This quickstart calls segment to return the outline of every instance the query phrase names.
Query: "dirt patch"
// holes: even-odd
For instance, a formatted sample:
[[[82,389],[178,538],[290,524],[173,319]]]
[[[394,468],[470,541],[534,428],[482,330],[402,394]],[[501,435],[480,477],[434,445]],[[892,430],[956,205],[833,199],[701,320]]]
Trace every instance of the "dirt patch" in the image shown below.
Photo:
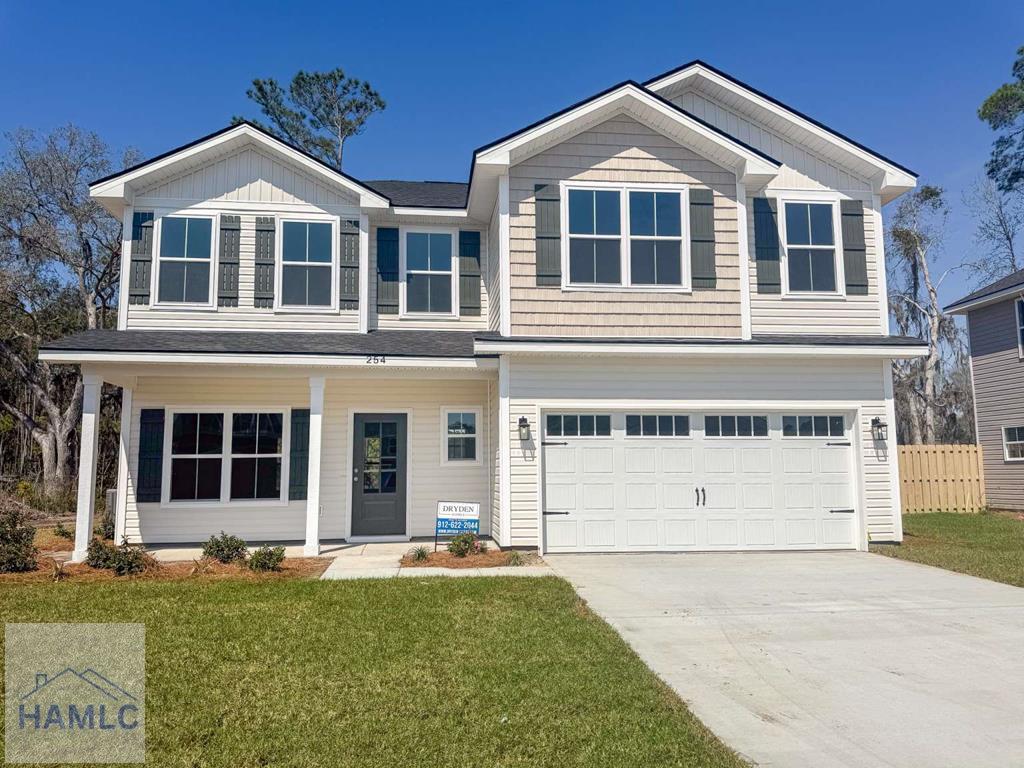
[[[145,571],[137,575],[118,577],[112,571],[92,568],[84,564],[65,564],[62,568],[60,582],[102,582],[114,580],[181,580],[185,579],[261,581],[294,578],[318,578],[331,562],[325,558],[288,558],[283,563],[279,572],[255,572],[240,564],[223,564],[216,561],[203,561],[164,563],[150,562]],[[53,557],[39,557],[36,571],[22,573],[0,574],[0,584],[36,584],[56,581],[58,568]]]
[[[74,544],[73,539],[68,539],[57,535],[53,526],[37,526],[34,539],[34,543],[41,553],[58,552],[69,552],[73,550]]]
[[[439,567],[460,569],[465,568],[483,568],[508,566],[511,553],[506,551],[492,550],[479,554],[472,554],[460,558],[444,550],[436,552],[431,552],[425,560],[414,560],[411,554],[404,555],[401,561],[401,567]],[[518,555],[520,559],[519,565],[535,565],[538,561],[537,555],[519,552]]]

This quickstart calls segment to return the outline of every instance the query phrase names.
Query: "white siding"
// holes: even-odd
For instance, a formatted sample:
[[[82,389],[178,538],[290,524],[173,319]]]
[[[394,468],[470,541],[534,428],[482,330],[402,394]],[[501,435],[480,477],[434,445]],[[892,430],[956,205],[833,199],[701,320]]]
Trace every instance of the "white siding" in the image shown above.
[[[349,408],[367,412],[409,411],[409,487],[413,536],[432,536],[438,500],[472,501],[481,503],[481,532],[490,535],[492,478],[490,430],[481,425],[478,448],[483,460],[476,466],[441,465],[441,406],[477,406],[488,415],[488,381],[478,379],[385,379],[357,375],[328,379],[325,395],[321,476],[321,540],[343,538],[348,516],[349,460]],[[293,501],[284,506],[231,505],[165,508],[156,503],[135,504],[134,481],[138,466],[139,415],[142,408],[181,406],[258,406],[309,407],[308,379],[252,378],[141,378],[134,391],[128,481],[126,532],[130,540],[151,543],[201,541],[223,529],[251,541],[304,539],[305,501]]]
[[[873,416],[886,417],[882,367],[877,360],[722,360],[686,360],[653,362],[640,359],[582,358],[573,360],[551,361],[514,359],[510,364],[511,410],[508,428],[512,436],[511,465],[511,510],[512,546],[536,546],[538,530],[538,440],[525,445],[518,439],[517,422],[520,415],[529,418],[535,435],[539,435],[538,412],[541,403],[555,403],[576,410],[587,408],[590,402],[637,408],[645,404],[678,405],[699,413],[701,405],[731,403],[735,406],[759,407],[769,411],[800,403],[811,409],[826,403],[848,403],[860,408],[861,463],[858,470],[862,478],[865,516],[869,537],[875,541],[899,538],[899,526],[894,514],[894,490],[897,485],[886,450],[876,448],[870,436],[870,421]],[[751,377],[756,369],[756,382]]]

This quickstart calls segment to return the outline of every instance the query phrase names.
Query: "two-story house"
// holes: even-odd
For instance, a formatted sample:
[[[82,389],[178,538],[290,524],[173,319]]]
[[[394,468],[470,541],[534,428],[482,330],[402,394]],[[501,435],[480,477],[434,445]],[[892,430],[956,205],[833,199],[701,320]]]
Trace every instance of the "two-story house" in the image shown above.
[[[913,172],[702,62],[694,62],[643,83],[626,81],[474,151],[468,183],[356,180],[249,124],[235,125],[92,184],[91,195],[125,224],[118,330],[85,332],[48,345],[41,354],[47,361],[80,364],[86,379],[75,558],[84,556],[95,494],[96,420],[102,381],[123,387],[116,537],[145,543],[196,542],[223,530],[249,539],[300,541],[314,554],[323,540],[402,540],[432,534],[438,501],[480,502],[483,532],[499,544],[551,552],[866,548],[868,542],[901,540],[890,360],[922,354],[921,342],[888,333],[881,206],[916,185]]]
[[[986,499],[989,506],[997,509],[1024,510],[1024,374],[1024,269],[976,290],[946,307],[946,312],[966,316],[968,332],[977,440],[981,446]]]

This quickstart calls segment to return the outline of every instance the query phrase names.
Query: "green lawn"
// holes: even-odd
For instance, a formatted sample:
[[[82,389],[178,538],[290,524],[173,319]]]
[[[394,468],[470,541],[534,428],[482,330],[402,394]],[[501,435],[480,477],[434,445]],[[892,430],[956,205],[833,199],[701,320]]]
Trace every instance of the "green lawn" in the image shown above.
[[[397,579],[359,582],[193,580],[125,581],[31,585],[0,584],[0,613],[5,621],[145,622],[147,637],[147,763],[162,766],[578,766],[740,766],[744,764],[708,732],[603,621],[588,612],[565,582],[552,578]]]
[[[872,545],[871,550],[885,555],[944,568],[1017,586],[1024,586],[1024,522],[1015,515],[996,513],[970,514],[942,513],[924,513],[903,515],[904,540],[902,545]]]

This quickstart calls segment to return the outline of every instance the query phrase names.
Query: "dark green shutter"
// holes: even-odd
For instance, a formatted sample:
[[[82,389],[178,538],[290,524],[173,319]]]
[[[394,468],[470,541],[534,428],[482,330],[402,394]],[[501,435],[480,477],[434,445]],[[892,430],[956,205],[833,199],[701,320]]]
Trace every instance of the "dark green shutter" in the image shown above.
[[[275,219],[271,217],[256,217],[254,296],[254,307],[267,308],[273,307],[274,301],[275,243]]]
[[[128,300],[131,305],[144,305],[150,302],[150,285],[152,269],[153,229],[153,212],[137,211],[133,213],[128,284]]]
[[[358,220],[341,220],[339,251],[339,294],[340,310],[351,310],[358,309],[359,295],[359,267],[360,233]]]
[[[292,409],[291,414],[289,482],[289,500],[306,500],[308,491],[309,445],[309,431],[310,409]]]
[[[480,316],[481,312],[481,233],[477,231],[459,231],[459,303],[461,316]]]
[[[137,502],[161,502],[162,467],[164,435],[164,409],[142,409],[140,415],[138,470],[135,487]]]
[[[541,286],[561,286],[561,228],[560,221],[561,207],[559,186],[555,184],[544,185],[538,184],[535,188],[535,237],[536,259],[536,285]]]
[[[690,190],[690,235],[692,282],[693,289],[715,289],[717,285],[715,256],[714,209],[713,191],[709,189],[697,188]]]
[[[388,228],[378,227],[376,235],[377,306],[377,314],[398,314],[399,308],[399,230],[395,228]]]
[[[866,295],[868,291],[868,278],[866,256],[866,244],[864,226],[864,207],[861,201],[844,199],[841,203],[841,214],[844,267],[846,294],[851,295]]]
[[[236,215],[221,215],[220,220],[220,249],[218,259],[219,268],[218,285],[218,306],[227,307],[238,307],[239,258],[240,250],[240,217]]]
[[[753,207],[755,238],[755,255],[758,293],[777,294],[781,293],[780,242],[777,221],[777,200],[769,198],[753,198]]]

